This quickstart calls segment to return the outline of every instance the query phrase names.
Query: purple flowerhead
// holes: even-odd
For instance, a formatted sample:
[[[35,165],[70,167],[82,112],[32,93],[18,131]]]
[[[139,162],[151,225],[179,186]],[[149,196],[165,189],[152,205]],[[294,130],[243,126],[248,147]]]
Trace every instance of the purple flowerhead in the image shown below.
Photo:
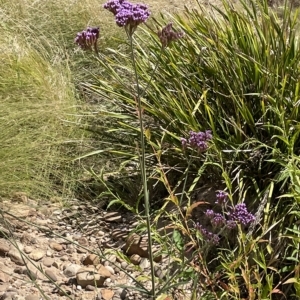
[[[216,203],[220,205],[223,205],[227,202],[228,198],[228,194],[226,192],[222,191],[217,191],[216,196],[217,200]]]
[[[77,35],[75,39],[75,43],[84,50],[92,50],[93,46],[94,48],[94,49],[97,53],[97,41],[99,37],[100,31],[99,27],[87,27],[87,29],[82,31],[82,32],[77,33]]]
[[[213,226],[218,227],[224,226],[226,224],[226,220],[224,216],[223,215],[219,213],[215,213],[214,217],[213,218],[212,220],[211,218],[211,222]]]
[[[187,139],[185,138],[181,138],[181,143],[184,149],[187,145]]]
[[[198,132],[190,131],[189,133],[189,137],[188,139],[182,138],[181,139],[182,146],[185,148],[185,147],[189,146],[192,148],[193,148],[199,152],[203,152],[207,150],[208,146],[208,141],[212,139],[212,135],[210,130],[206,130],[205,132]]]
[[[206,217],[210,219],[212,219],[213,218],[215,214],[213,210],[209,209],[207,209],[205,213]]]
[[[248,211],[246,206],[245,203],[241,203],[232,208],[230,213],[229,214],[229,220],[234,221],[236,221],[244,225],[248,225],[255,221],[255,216],[249,212]]]
[[[168,23],[163,29],[158,31],[158,36],[161,42],[163,48],[165,48],[169,46],[172,42],[183,37],[185,33],[181,32],[175,32],[172,27],[173,25],[173,23]]]
[[[104,4],[103,7],[114,14],[115,15],[117,14],[119,9],[120,9],[124,2],[128,2],[125,0],[110,0]]]
[[[227,220],[226,223],[226,227],[230,230],[236,228],[237,224],[236,225],[236,221],[231,220]]]
[[[205,214],[208,219],[210,219],[211,223],[214,227],[219,227],[225,225],[226,221],[225,217],[221,214],[219,213],[215,213],[213,210],[209,209],[207,210],[206,210]]]
[[[206,239],[206,241],[214,245],[218,245],[220,240],[220,237],[218,235],[211,232],[206,229],[201,225],[198,222],[195,226],[195,227],[201,234],[204,239]]]
[[[124,0],[110,0],[104,4],[104,8],[108,10],[114,14],[117,25],[121,27],[125,27],[126,32],[130,35],[132,35],[136,29],[139,24],[144,23],[148,19],[150,15],[150,11],[149,11],[147,6],[143,4],[134,4],[128,1]]]

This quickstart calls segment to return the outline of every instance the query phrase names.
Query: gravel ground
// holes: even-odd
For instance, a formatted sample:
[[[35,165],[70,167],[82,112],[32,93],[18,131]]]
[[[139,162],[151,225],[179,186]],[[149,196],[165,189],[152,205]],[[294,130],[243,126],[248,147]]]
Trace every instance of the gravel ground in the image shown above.
[[[145,295],[119,285],[124,285],[133,287],[137,286],[133,279],[139,280],[146,289],[151,289],[150,270],[147,247],[147,237],[131,233],[138,223],[135,216],[129,213],[113,211],[107,212],[96,206],[74,200],[68,208],[61,208],[56,204],[41,204],[29,199],[24,195],[13,201],[2,202],[0,220],[0,299],[5,300],[15,299],[20,300],[57,299],[108,300],[131,300],[148,299]],[[157,254],[155,261],[155,274],[157,283],[163,283],[167,271],[172,263],[168,257],[164,255]],[[178,294],[167,300],[181,300],[190,299],[190,286],[186,285]],[[159,254],[159,246],[153,246],[153,251]]]

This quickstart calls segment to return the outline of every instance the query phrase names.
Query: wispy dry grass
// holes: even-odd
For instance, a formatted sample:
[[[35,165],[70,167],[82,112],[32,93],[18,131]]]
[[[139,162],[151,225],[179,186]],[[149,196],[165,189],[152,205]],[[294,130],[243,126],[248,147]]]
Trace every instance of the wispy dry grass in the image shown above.
[[[81,1],[71,0],[36,1],[28,0],[2,0],[0,11],[0,121],[0,196],[8,196],[12,193],[19,191],[24,191],[34,196],[52,196],[70,193],[76,184],[76,174],[81,171],[70,162],[81,150],[83,133],[72,123],[78,120],[76,116],[83,112],[85,103],[80,102],[76,88],[80,81],[86,79],[96,66],[91,64],[91,60],[78,52],[73,42],[75,34],[89,25],[101,27],[101,47],[114,46],[115,39],[122,37],[123,31],[114,25],[110,15],[101,7],[106,1],[86,0]],[[184,5],[196,5],[196,1],[158,0],[156,1],[146,1],[155,17],[160,12],[173,12],[184,9]]]
[[[52,2],[52,10],[46,10],[50,8],[47,1],[20,1],[2,1],[1,13],[0,62],[0,139],[2,146],[0,150],[0,194],[5,197],[17,191],[24,191],[34,196],[47,196],[51,197],[68,193],[74,184],[72,176],[73,171],[70,162],[75,153],[73,145],[70,141],[80,140],[80,135],[74,126],[70,126],[64,120],[74,120],[73,116],[76,111],[77,101],[68,59],[67,46],[74,42],[68,38],[73,34],[69,30],[74,26],[72,18],[64,18],[63,14],[69,12],[68,8],[57,1],[56,5]],[[62,6],[64,11],[60,10],[61,14],[56,14]],[[77,18],[82,21],[81,16]]]

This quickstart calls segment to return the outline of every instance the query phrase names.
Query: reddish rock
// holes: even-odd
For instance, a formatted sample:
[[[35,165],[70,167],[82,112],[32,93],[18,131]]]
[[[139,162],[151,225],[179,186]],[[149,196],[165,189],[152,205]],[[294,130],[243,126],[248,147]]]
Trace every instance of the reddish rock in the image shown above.
[[[100,261],[99,256],[98,256],[94,254],[90,254],[83,260],[83,264],[86,265],[96,265],[100,264]]]
[[[50,248],[56,251],[58,251],[58,252],[63,250],[63,246],[60,244],[55,242],[51,242],[49,246],[50,246]]]

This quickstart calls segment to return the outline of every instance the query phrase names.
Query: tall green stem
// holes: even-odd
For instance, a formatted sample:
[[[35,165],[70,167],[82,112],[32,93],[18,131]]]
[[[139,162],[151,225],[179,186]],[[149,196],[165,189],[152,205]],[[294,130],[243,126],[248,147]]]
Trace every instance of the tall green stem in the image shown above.
[[[151,269],[151,274],[152,288],[151,295],[154,300],[156,295],[155,290],[155,283],[154,264],[152,248],[151,224],[150,220],[149,207],[149,196],[147,179],[146,168],[145,145],[144,130],[142,114],[142,105],[141,100],[139,83],[136,65],[134,52],[133,45],[133,40],[132,35],[128,34],[130,45],[131,54],[134,72],[135,74],[135,80],[137,88],[137,93],[138,113],[140,132],[140,140],[141,144],[140,155],[140,163],[142,179],[144,192],[144,200],[146,220],[147,225],[148,243],[148,250]]]

